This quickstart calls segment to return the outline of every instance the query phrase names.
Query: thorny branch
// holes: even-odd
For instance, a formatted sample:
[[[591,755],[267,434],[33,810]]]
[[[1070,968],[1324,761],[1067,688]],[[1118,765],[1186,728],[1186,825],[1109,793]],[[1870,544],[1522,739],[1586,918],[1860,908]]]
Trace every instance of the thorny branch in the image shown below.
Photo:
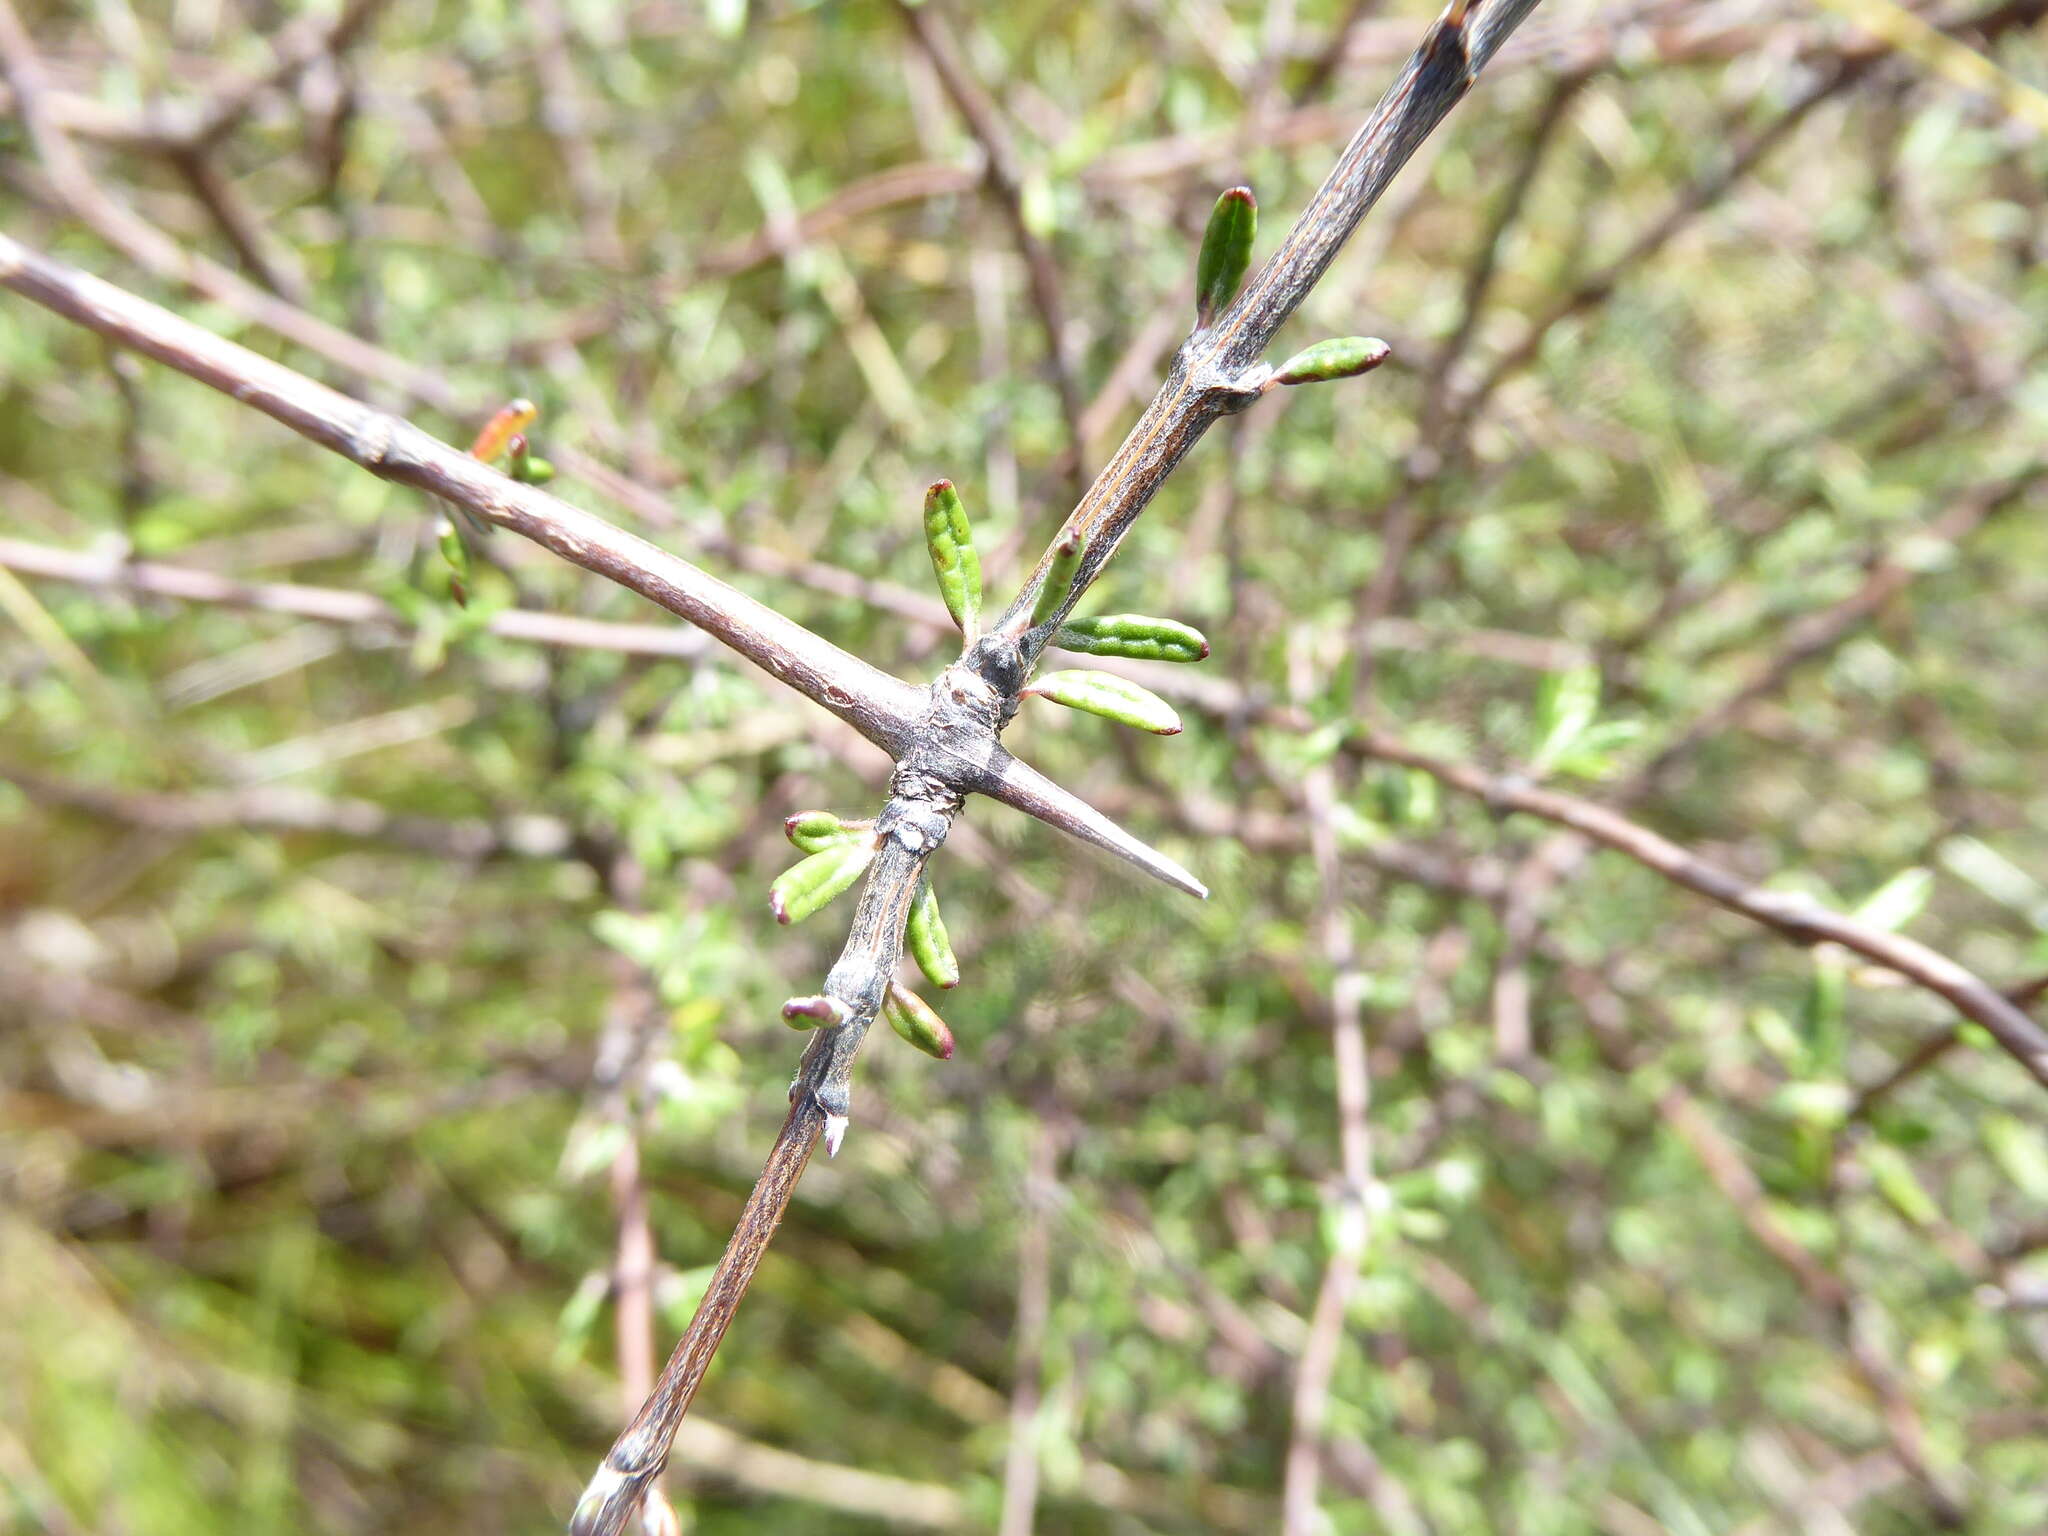
[[[1165,384],[1055,540],[1086,539],[1065,598],[1033,613],[1055,553],[1050,547],[1013,607],[926,690],[900,682],[680,559],[536,488],[509,479],[397,418],[374,410],[0,235],[0,285],[254,407],[381,478],[423,490],[666,606],[831,711],[897,759],[889,801],[875,822],[876,851],[844,949],[816,1003],[836,1021],[816,1030],[797,1073],[788,1119],[695,1317],[635,1421],[620,1438],[580,1502],[574,1529],[583,1536],[615,1536],[662,1470],[678,1426],[821,1134],[836,1140],[847,1120],[852,1063],[900,960],[910,905],[925,867],[968,793],[982,792],[1107,849],[1190,894],[1206,894],[1194,877],[1004,751],[999,739],[1043,650],[1173,468],[1213,422],[1250,404],[1275,377],[1260,355],[1403,164],[1455,103],[1536,0],[1505,0],[1478,7],[1454,0],[1346,150],[1277,253],[1226,307],[1197,328],[1175,358]],[[231,289],[240,309],[266,314],[276,303],[229,273],[195,267],[161,235],[100,193],[62,131],[46,112],[34,53],[11,10],[0,8],[0,53],[31,136],[69,201],[132,255],[206,288]]]
[[[703,1311],[635,1426],[650,1450],[666,1419],[670,1435],[715,1348],[816,1139],[832,1112],[826,1094],[835,1087],[842,1089],[860,1036],[874,1015],[868,997],[878,995],[901,945],[904,912],[886,901],[890,893],[907,898],[925,862],[958,809],[960,796],[977,789],[1046,816],[1187,887],[1194,881],[1159,856],[1138,848],[1110,825],[1008,757],[995,740],[1015,703],[1015,685],[1007,681],[1013,670],[1026,674],[1060,617],[1073,606],[1174,464],[1214,419],[1241,408],[1258,384],[1257,358],[1275,330],[1318,278],[1339,244],[1413,148],[1458,97],[1493,50],[1533,4],[1454,8],[1453,49],[1445,45],[1445,28],[1439,26],[1351,149],[1279,255],[1214,326],[1192,338],[1175,362],[1175,372],[1110,467],[1077,508],[1067,527],[1091,533],[1087,567],[1058,612],[1019,634],[1014,620],[1029,611],[1044,565],[1005,619],[1017,643],[1014,669],[1002,667],[997,653],[972,653],[931,691],[928,705],[908,686],[886,678],[894,695],[864,728],[841,708],[842,716],[900,758],[891,806],[882,819],[890,832],[866,891],[846,953],[828,981],[828,995],[861,1001],[848,1025],[816,1033],[797,1087],[816,1084],[812,1093],[796,1092],[788,1123]],[[287,422],[387,478],[426,487],[468,506],[465,496],[482,496],[477,486],[450,475],[435,483],[438,465],[410,463],[405,456],[415,447],[393,431],[394,452],[387,452],[359,425],[350,429],[351,444],[330,441],[298,422]],[[753,651],[742,641],[748,630],[723,603],[725,596],[686,582],[676,590],[694,592],[705,606],[705,616],[686,611],[678,599],[625,580],[625,584],[696,620],[717,636],[780,675],[777,646],[789,636],[756,632]],[[543,502],[525,504],[526,489],[516,488],[519,494],[493,518],[580,563],[622,580],[617,571],[570,553],[562,545],[583,536]],[[848,674],[833,669],[849,659],[810,635],[815,646],[805,653],[814,669],[803,677],[784,677],[812,697],[835,708],[828,689]],[[169,590],[153,583],[166,568],[116,563],[119,569],[87,578],[150,590]],[[905,733],[942,742],[927,754],[922,770],[911,767],[885,736]],[[26,272],[32,258],[17,268],[6,264],[24,253],[0,245],[0,262],[10,283],[76,319],[96,324],[15,279]],[[1624,849],[1675,879],[1685,880],[1682,866],[1668,859],[1656,863],[1662,849],[1630,846]],[[150,251],[150,266],[175,271],[189,259],[167,243]],[[24,91],[17,73],[15,88],[33,132],[36,128],[34,90]],[[268,313],[271,307],[237,289],[236,307]],[[199,286],[227,284],[218,271],[196,277],[189,268],[184,275]],[[1334,221],[1342,225],[1330,239],[1303,238],[1303,230],[1320,216],[1321,224],[1309,234],[1327,236]],[[627,546],[599,553],[621,562],[637,557],[637,551]],[[129,240],[114,239],[126,249],[149,242],[128,225]],[[60,112],[52,114],[73,132],[90,132]],[[276,587],[247,590],[296,594],[316,589]],[[858,700],[874,680],[861,676],[852,695]],[[367,613],[340,622],[378,622],[382,615]],[[1801,938],[1805,929],[1780,923],[1781,930]],[[1766,922],[1770,918],[1732,901],[1728,903]],[[287,611],[302,611],[288,598],[275,604]],[[950,688],[950,703],[939,702],[939,686]],[[1907,972],[1933,986],[1933,973]],[[536,634],[533,638],[563,643],[585,643]],[[350,13],[368,13],[376,7],[357,4]],[[288,419],[258,399],[259,406],[282,420]],[[1325,207],[1333,186],[1340,188],[1336,201]],[[495,516],[489,506],[471,506],[486,516]],[[48,140],[40,140],[47,160],[52,159]],[[1002,675],[993,679],[986,674],[993,664]],[[717,628],[721,617],[729,622],[730,632]],[[207,593],[207,600],[240,601]],[[607,644],[607,640],[594,634],[588,643]],[[805,680],[828,691],[823,698]],[[1541,806],[1517,806],[1546,815]],[[148,345],[127,341],[159,357]],[[678,561],[705,582],[711,579]],[[194,373],[221,388],[220,380]],[[103,221],[120,230],[117,217]],[[976,681],[989,685],[986,693],[974,686]],[[986,718],[992,700],[995,719]],[[620,1520],[631,1512],[626,1502]]]

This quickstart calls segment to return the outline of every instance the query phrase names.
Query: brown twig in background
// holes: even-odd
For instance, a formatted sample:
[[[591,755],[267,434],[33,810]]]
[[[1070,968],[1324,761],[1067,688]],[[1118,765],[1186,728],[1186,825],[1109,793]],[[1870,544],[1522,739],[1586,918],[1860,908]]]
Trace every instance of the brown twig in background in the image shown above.
[[[1336,1236],[1318,1289],[1298,1363],[1291,1406],[1292,1420],[1283,1481],[1283,1528],[1286,1536],[1310,1536],[1321,1527],[1318,1497],[1329,1394],[1349,1307],[1372,1237],[1374,1184],[1370,1119],[1371,1085],[1363,1012],[1369,980],[1362,965],[1342,887],[1336,836],[1336,784],[1332,766],[1325,760],[1303,774],[1302,794],[1320,897],[1320,949],[1330,973],[1328,1009],[1335,1072],[1340,1181],[1336,1194]],[[1307,634],[1297,635],[1292,654],[1293,687],[1299,702],[1310,692],[1311,670]]]
[[[1809,897],[1763,890],[1612,810],[1562,792],[1541,788],[1522,778],[1495,776],[1477,767],[1419,752],[1387,733],[1363,730],[1348,738],[1347,746],[1365,757],[1421,770],[1445,785],[1502,811],[1526,813],[1569,829],[1630,858],[1670,880],[1802,944],[1833,942],[1943,998],[1964,1016],[1984,1026],[2036,1081],[2048,1087],[2048,1034],[2007,997],[1956,962],[1903,935],[1886,932],[1842,915]]]
[[[1025,266],[1029,289],[1045,335],[1050,371],[1069,438],[1060,472],[1071,483],[1071,494],[1080,495],[1086,442],[1080,391],[1075,378],[1057,268],[1050,246],[1032,226],[1025,207],[1024,174],[1016,148],[997,108],[962,59],[955,40],[937,5],[896,0],[896,9],[983,153],[985,178],[1009,227]]]

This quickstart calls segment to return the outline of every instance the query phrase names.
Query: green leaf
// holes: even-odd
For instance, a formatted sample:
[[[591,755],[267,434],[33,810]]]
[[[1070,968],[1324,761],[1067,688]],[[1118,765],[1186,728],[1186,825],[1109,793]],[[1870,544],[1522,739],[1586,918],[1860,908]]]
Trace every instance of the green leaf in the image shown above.
[[[2003,1113],[1991,1113],[1984,1116],[1980,1125],[1980,1134],[1993,1159],[2028,1201],[2038,1206],[2048,1206],[2048,1138],[2039,1127],[2027,1124],[2018,1117]]]
[[[1862,1148],[1862,1159],[1876,1189],[1909,1222],[1918,1226],[1930,1225],[1939,1218],[1939,1208],[1920,1182],[1909,1161],[1895,1148],[1887,1144],[1872,1142]]]
[[[1901,871],[1863,901],[1854,911],[1853,916],[1860,922],[1887,932],[1897,932],[1910,924],[1924,908],[1932,890],[1934,876],[1926,867],[1915,867]]]
[[[1053,547],[1046,577],[1034,602],[1031,627],[1035,628],[1049,621],[1064,605],[1077,577],[1086,548],[1086,538],[1077,529],[1063,534]]]
[[[786,925],[811,916],[856,883],[875,854],[870,841],[861,840],[827,848],[799,862],[781,875],[771,886],[770,904],[778,922]]]
[[[979,557],[972,540],[971,527],[958,493],[949,480],[938,480],[927,489],[924,508],[924,523],[927,545],[942,597],[955,623],[970,641],[976,636],[982,597],[982,581]]]
[[[1055,633],[1054,644],[1076,652],[1129,659],[1189,663],[1205,659],[1211,650],[1205,637],[1189,625],[1143,615],[1123,614],[1069,620]]]
[[[847,821],[833,813],[821,810],[800,812],[787,818],[784,823],[785,835],[792,844],[804,852],[813,854],[860,840],[872,831],[873,820]]]
[[[883,1012],[897,1033],[916,1048],[940,1060],[950,1060],[955,1050],[955,1039],[942,1018],[916,994],[893,982],[884,996]]]
[[[1326,338],[1290,358],[1275,371],[1271,382],[1285,387],[1332,381],[1358,376],[1377,368],[1391,355],[1391,348],[1382,339],[1366,337]]]
[[[1164,700],[1137,684],[1111,674],[1097,671],[1076,669],[1049,673],[1033,681],[1022,693],[1043,697],[1053,702],[1095,714],[1156,734],[1168,735],[1180,733],[1182,725],[1176,712]]]
[[[436,537],[440,552],[449,569],[449,593],[458,606],[467,608],[468,602],[468,587],[472,572],[471,557],[460,531],[451,517],[444,512],[437,520]]]
[[[941,989],[949,989],[958,985],[961,978],[959,966],[941,916],[936,896],[927,878],[921,880],[910,911],[906,928],[906,948],[926,978]]]
[[[1531,762],[1536,772],[1547,771],[1572,748],[1596,717],[1600,693],[1600,677],[1596,668],[1580,667],[1547,674],[1539,692],[1536,720],[1539,743]]]
[[[1200,328],[1208,328],[1215,316],[1235,298],[1249,264],[1257,226],[1257,204],[1250,189],[1239,185],[1222,193],[1211,212],[1199,253],[1196,279],[1197,323]]]

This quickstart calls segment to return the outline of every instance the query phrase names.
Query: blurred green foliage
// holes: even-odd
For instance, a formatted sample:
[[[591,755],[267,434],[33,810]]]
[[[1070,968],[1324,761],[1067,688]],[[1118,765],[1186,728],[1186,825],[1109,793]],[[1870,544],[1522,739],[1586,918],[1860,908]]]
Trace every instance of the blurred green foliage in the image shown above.
[[[2048,1525],[2046,1133],[2036,1088],[1975,1034],[1859,1115],[1858,1096],[1954,1021],[1932,999],[1750,927],[1606,853],[1521,913],[1505,890],[1552,833],[1341,749],[1361,705],[1356,620],[1398,516],[1413,539],[1361,693],[1374,718],[1422,746],[1605,796],[1723,865],[1904,929],[2004,986],[2048,970],[2048,522],[2036,479],[1957,539],[1929,531],[1982,488],[2035,473],[2048,440],[2048,154],[2038,130],[1918,54],[1882,56],[1723,188],[1719,173],[1858,38],[1831,12],[1744,0],[1723,8],[1549,6],[1407,171],[1287,335],[1385,335],[1395,359],[1368,380],[1279,393],[1211,434],[1148,514],[1085,611],[1166,613],[1210,637],[1208,674],[1309,709],[1318,729],[1288,732],[1194,706],[1170,743],[1027,705],[1011,744],[1197,869],[1216,895],[1195,906],[977,801],[934,868],[967,980],[944,1004],[960,1050],[947,1065],[874,1037],[845,1152],[812,1168],[698,1404],[734,1441],[686,1441],[671,1482],[694,1532],[893,1530],[918,1510],[993,1529],[1003,1495],[1023,1229],[1047,1223],[1051,1300],[1032,1437],[1042,1532],[1277,1531],[1295,1360],[1340,1212],[1321,891],[1301,833],[1300,775],[1337,765],[1344,915],[1367,969],[1377,1189],[1328,1409],[1323,1509],[1334,1532],[1924,1531],[1936,1507],[1904,1444],[1985,1534]],[[847,908],[787,931],[766,910],[792,810],[872,814],[882,765],[817,712],[740,666],[534,647],[481,629],[505,605],[660,624],[645,604],[500,535],[481,541],[468,614],[447,604],[429,506],[10,297],[0,302],[0,519],[7,537],[386,597],[410,626],[374,630],[1,574],[0,993],[0,1522],[26,1532],[554,1530],[619,1422],[608,1176],[628,1132],[597,1073],[610,1015],[651,985],[662,1029],[631,1088],[659,1251],[662,1341],[685,1321],[777,1124],[795,1048],[776,1007],[823,976]],[[889,6],[865,3],[476,4],[391,4],[352,49],[265,96],[213,160],[315,312],[445,375],[475,415],[410,414],[454,443],[514,394],[540,403],[534,450],[580,449],[661,490],[676,520],[653,528],[568,473],[557,490],[672,545],[901,676],[930,676],[951,631],[772,568],[803,559],[925,592],[922,487],[949,475],[971,504],[993,601],[1002,601],[1061,517],[1065,429],[1010,227],[973,183],[978,153]],[[1187,321],[1195,243],[1219,187],[1255,186],[1272,246],[1428,17],[1409,3],[1359,21],[1325,87],[1309,84],[1347,3],[946,7],[1026,161],[1025,213],[1055,251],[1084,400],[1118,379],[1082,464],[1100,463]],[[54,88],[122,112],[264,70],[284,7],[27,5]],[[575,840],[562,856],[432,854],[394,839],[67,804],[64,786],[169,796],[307,794],[449,825],[548,817]],[[406,403],[121,260],[59,209],[13,118],[0,116],[0,222],[20,236],[339,385]],[[174,163],[83,139],[103,184],[184,243],[238,259]],[[1510,210],[1449,402],[1530,338],[1453,451],[1430,371]],[[1899,592],[1775,673],[1803,629],[1892,563]],[[2037,94],[2048,70],[2039,24],[1965,40]],[[928,195],[874,199],[791,246],[791,219],[891,170]],[[1758,1235],[1776,1232],[1840,1289],[1832,1302]],[[1530,153],[1563,69],[1585,65],[1538,157]],[[1756,697],[1695,742],[1683,733],[1758,677]],[[1728,1150],[1756,1184],[1738,1201],[1702,1145]],[[1526,989],[1527,1055],[1503,1049],[1515,986]],[[1027,1172],[1043,1136],[1058,1147],[1050,1190]],[[1671,238],[1607,272],[1671,211]]]

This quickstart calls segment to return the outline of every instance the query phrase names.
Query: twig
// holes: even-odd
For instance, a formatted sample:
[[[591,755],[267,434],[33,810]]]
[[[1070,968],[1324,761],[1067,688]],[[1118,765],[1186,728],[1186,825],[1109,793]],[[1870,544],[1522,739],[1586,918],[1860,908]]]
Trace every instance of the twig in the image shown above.
[[[291,583],[250,582],[178,564],[123,559],[119,551],[76,551],[0,537],[0,566],[20,573],[82,585],[291,615],[337,625],[406,635],[415,628],[393,605],[371,594]],[[519,609],[506,609],[487,615],[482,628],[502,638],[570,648],[696,660],[708,654],[709,640],[703,632],[666,625],[624,623]]]
[[[1941,997],[1968,1018],[1984,1026],[2033,1078],[2048,1087],[2048,1034],[2006,996],[1951,959],[1908,937],[1867,926],[1808,897],[1765,891],[1612,810],[1568,794],[1538,787],[1523,778],[1493,776],[1480,768],[1419,752],[1386,733],[1366,731],[1354,734],[1346,744],[1366,757],[1419,769],[1450,788],[1475,797],[1498,810],[1526,813],[1568,828],[1800,944],[1835,943]]]
[[[1371,1236],[1372,1146],[1369,1119],[1371,1088],[1363,1015],[1367,985],[1342,888],[1336,837],[1336,783],[1327,759],[1305,772],[1302,787],[1311,851],[1320,893],[1320,945],[1331,972],[1329,1014],[1335,1071],[1341,1175],[1335,1238],[1317,1293],[1294,1384],[1291,1429],[1283,1479],[1283,1517],[1285,1536],[1311,1536],[1319,1527],[1318,1495],[1328,1402],[1350,1301],[1358,1282]],[[1293,655],[1294,690],[1299,700],[1309,693],[1309,659],[1304,635],[1298,636]]]
[[[1024,1212],[1018,1255],[1018,1289],[1013,1351],[1017,1378],[1009,1401],[1008,1432],[998,1536],[1033,1536],[1041,1464],[1037,1442],[1037,1419],[1042,1396],[1043,1358],[1051,1289],[1050,1232],[1059,1140],[1052,1123],[1042,1118],[1035,1131],[1023,1198]]]
[[[960,56],[950,31],[934,4],[897,0],[897,10],[984,154],[985,178],[995,195],[1024,263],[1032,300],[1046,335],[1050,369],[1069,438],[1062,471],[1072,482],[1072,493],[1079,493],[1082,459],[1086,446],[1083,409],[1072,366],[1057,269],[1052,252],[1029,221],[1024,205],[1023,171],[1013,142],[996,108]]]
[[[78,272],[0,235],[0,285],[247,404],[383,479],[414,487],[530,539],[567,560],[607,577],[690,621],[892,752],[906,747],[922,708],[919,690],[883,673],[691,564],[533,486],[520,484],[396,417],[376,411],[89,275]]]
[[[1270,376],[1259,360],[1279,329],[1323,276],[1336,253],[1414,151],[1470,87],[1479,72],[1537,0],[1498,0],[1472,8],[1457,3],[1434,25],[1288,233],[1280,248],[1209,327],[1193,335],[1176,355],[1163,386],[1043,555],[1017,600],[994,627],[1032,660],[1097,576],[1166,477],[1213,422],[1250,405]],[[1064,601],[1036,625],[1031,624],[1034,601],[1048,571],[1054,547],[1071,536],[1085,540],[1078,576]]]
[[[580,1500],[574,1529],[583,1536],[616,1536],[664,1465],[679,1424],[820,1136],[836,1141],[849,1115],[851,1067],[900,957],[908,909],[922,873],[968,793],[982,792],[1107,849],[1179,888],[1201,894],[1199,881],[1003,750],[999,738],[1045,645],[1172,467],[1212,422],[1249,404],[1273,373],[1258,357],[1395,174],[1536,1],[1502,0],[1475,8],[1458,0],[1431,31],[1272,259],[1228,308],[1182,346],[1166,383],[1068,523],[1091,537],[1082,568],[1054,614],[1029,622],[1045,561],[1011,611],[925,690],[901,683],[681,560],[537,489],[508,480],[398,418],[379,413],[0,235],[0,285],[253,406],[378,476],[429,492],[663,604],[825,707],[898,760],[888,802],[874,824],[877,847],[845,947],[813,1005],[835,1021],[815,1031],[791,1090],[791,1111],[697,1313],[644,1405]],[[0,0],[0,50],[35,142],[74,206],[146,265],[230,298],[234,306],[376,377],[389,359],[218,269],[190,261],[168,239],[104,197],[40,107],[34,51]],[[420,399],[447,395],[426,371],[402,366],[402,384]]]

